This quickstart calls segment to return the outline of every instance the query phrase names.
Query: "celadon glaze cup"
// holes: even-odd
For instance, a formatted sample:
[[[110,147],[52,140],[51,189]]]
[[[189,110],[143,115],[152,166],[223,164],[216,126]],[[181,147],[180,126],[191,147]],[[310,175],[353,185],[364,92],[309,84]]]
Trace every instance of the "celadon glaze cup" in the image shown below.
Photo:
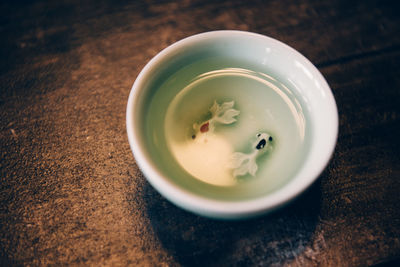
[[[297,51],[279,41],[259,34],[240,31],[214,31],[198,34],[181,40],[164,49],[146,64],[134,83],[128,101],[126,118],[128,139],[137,164],[151,185],[166,198],[177,206],[197,214],[213,218],[230,219],[246,218],[270,212],[288,203],[308,188],[318,177],[326,166],[335,148],[338,132],[338,114],[335,100],[328,84],[314,65]],[[245,118],[270,116],[268,122],[280,124],[280,110],[268,111],[267,103],[273,106],[275,102],[265,97],[262,87],[253,91],[249,88],[233,91],[240,83],[240,77],[251,77],[256,82],[261,81],[295,104],[289,108],[302,113],[298,116],[302,122],[302,149],[295,160],[289,156],[296,153],[289,151],[287,156],[276,156],[275,170],[273,177],[248,177],[238,179],[238,183],[232,186],[223,186],[208,183],[196,178],[179,161],[170,146],[166,136],[170,126],[166,124],[168,114],[175,114],[170,112],[170,107],[179,99],[184,102],[180,106],[187,107],[171,117],[177,130],[173,137],[178,139],[186,135],[179,130],[191,129],[194,122],[189,120],[198,116],[189,114],[203,107],[206,111],[213,99],[208,96],[216,91],[198,90],[185,98],[178,97],[193,84],[211,73],[210,84],[223,70],[228,73],[220,82],[226,81],[232,88],[232,96],[228,87],[218,96],[220,101],[236,100],[235,104],[241,112],[237,119],[237,124],[225,130],[232,136],[241,128],[246,131]],[[257,161],[260,172],[267,165],[270,157],[272,162],[274,158],[291,140],[289,135],[275,131],[274,142],[275,147],[263,158]],[[246,111],[257,103],[262,106],[264,97],[266,105],[265,111],[246,117]],[[249,143],[244,137],[235,140],[243,140],[243,144]],[[197,164],[204,164],[200,158]]]

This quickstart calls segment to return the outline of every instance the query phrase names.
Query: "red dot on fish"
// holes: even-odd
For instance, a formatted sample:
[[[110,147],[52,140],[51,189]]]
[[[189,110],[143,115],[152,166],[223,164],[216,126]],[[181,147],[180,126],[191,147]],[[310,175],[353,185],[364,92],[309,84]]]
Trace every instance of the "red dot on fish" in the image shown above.
[[[201,124],[200,131],[200,132],[204,133],[209,131],[209,122],[204,123],[202,126]]]

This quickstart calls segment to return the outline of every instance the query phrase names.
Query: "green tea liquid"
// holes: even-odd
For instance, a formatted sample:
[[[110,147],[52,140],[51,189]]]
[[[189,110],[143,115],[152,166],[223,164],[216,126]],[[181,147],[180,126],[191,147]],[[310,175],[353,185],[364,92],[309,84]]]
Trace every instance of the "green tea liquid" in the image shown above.
[[[166,150],[164,157],[171,157],[171,165],[176,164],[175,168],[181,168],[188,176],[180,179],[194,179],[210,185],[222,187],[242,187],[242,190],[271,191],[284,184],[299,168],[307,152],[305,144],[310,135],[306,130],[306,116],[301,104],[296,95],[283,84],[273,77],[267,74],[253,71],[243,68],[220,67],[218,61],[209,59],[197,62],[177,71],[166,80],[157,91],[149,109],[149,121],[148,125],[149,133],[160,148]],[[265,132],[273,136],[272,149],[256,159],[258,169],[255,176],[247,175],[235,177],[229,163],[231,156],[234,152],[250,153],[254,149],[251,145],[256,135],[261,132]],[[240,111],[236,122],[228,125],[220,124],[216,125],[214,132],[204,137],[200,134],[193,139],[193,124],[202,122],[210,118],[209,110],[215,100],[219,103],[234,101],[234,108]],[[214,66],[213,70],[204,72],[201,70],[210,69],[210,65]]]

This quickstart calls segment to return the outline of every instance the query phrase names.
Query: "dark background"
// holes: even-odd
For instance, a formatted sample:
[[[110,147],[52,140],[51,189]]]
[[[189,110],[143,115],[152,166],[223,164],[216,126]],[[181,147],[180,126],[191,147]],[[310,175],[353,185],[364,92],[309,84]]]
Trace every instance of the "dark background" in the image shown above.
[[[125,2],[121,1],[22,1],[0,2],[0,265],[33,266],[45,265],[172,266],[366,266],[384,263],[399,264],[400,250],[400,184],[399,180],[400,146],[400,12],[396,1],[203,1],[184,1],[162,1]],[[289,206],[273,214],[256,219],[236,222],[216,221],[192,215],[170,204],[151,187],[138,169],[129,147],[125,127],[125,109],[130,88],[139,72],[157,52],[176,41],[193,34],[217,29],[234,29],[251,31],[267,35],[287,43],[309,58],[325,76],[337,101],[340,119],[340,129],[337,147],[330,164],[312,188]]]

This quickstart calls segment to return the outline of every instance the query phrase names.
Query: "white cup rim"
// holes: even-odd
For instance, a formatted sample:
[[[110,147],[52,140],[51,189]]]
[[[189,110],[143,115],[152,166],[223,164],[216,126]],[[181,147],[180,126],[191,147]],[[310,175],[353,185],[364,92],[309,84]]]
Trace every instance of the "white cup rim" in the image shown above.
[[[155,188],[165,197],[173,203],[182,208],[195,213],[209,217],[228,219],[244,218],[266,213],[282,206],[295,198],[303,192],[316,180],[326,167],[334,151],[338,134],[338,113],[336,103],[330,88],[323,76],[313,64],[296,50],[277,40],[260,34],[242,31],[223,30],[202,33],[185,38],[167,47],[150,60],[139,74],[132,87],[127,104],[126,121],[128,140],[137,164],[151,185]],[[326,119],[329,127],[325,131],[326,139],[321,141],[314,156],[315,166],[308,165],[307,170],[297,173],[294,179],[273,192],[257,198],[244,200],[228,201],[212,199],[201,196],[180,187],[169,180],[147,156],[145,145],[140,140],[138,130],[136,126],[138,118],[134,115],[135,107],[138,103],[143,84],[149,73],[153,69],[167,56],[185,47],[205,39],[232,37],[241,38],[254,38],[280,48],[301,63],[317,82],[326,100],[327,109]]]

